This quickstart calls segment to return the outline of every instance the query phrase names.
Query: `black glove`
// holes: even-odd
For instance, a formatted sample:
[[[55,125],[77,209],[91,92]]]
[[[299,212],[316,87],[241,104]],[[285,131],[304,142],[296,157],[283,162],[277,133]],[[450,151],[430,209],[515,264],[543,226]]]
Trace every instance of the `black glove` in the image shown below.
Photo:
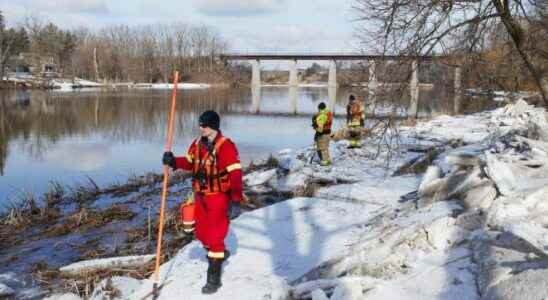
[[[232,220],[238,217],[241,213],[241,206],[240,202],[230,201],[228,212],[228,214],[227,215],[230,220]]]
[[[174,154],[171,152],[164,152],[162,160],[163,164],[169,166],[174,169],[175,169],[176,165],[176,160]]]

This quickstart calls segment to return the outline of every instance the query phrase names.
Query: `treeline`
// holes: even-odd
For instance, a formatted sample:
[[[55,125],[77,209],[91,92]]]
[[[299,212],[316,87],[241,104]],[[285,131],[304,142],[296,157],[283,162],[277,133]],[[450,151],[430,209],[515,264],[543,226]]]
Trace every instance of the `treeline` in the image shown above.
[[[167,82],[171,79],[174,69],[183,70],[183,79],[191,73],[204,73],[216,71],[224,67],[220,62],[215,61],[215,57],[227,48],[227,43],[213,28],[179,23],[170,25],[128,26],[124,25],[107,27],[97,31],[82,27],[75,29],[63,29],[50,22],[43,22],[38,19],[28,19],[24,25],[9,29],[20,34],[19,40],[26,41],[16,48],[11,48],[4,61],[0,61],[1,67],[13,66],[18,62],[17,58],[21,52],[34,64],[40,64],[49,60],[57,66],[58,71],[66,75],[101,81],[110,81]],[[6,31],[3,21],[0,39]]]

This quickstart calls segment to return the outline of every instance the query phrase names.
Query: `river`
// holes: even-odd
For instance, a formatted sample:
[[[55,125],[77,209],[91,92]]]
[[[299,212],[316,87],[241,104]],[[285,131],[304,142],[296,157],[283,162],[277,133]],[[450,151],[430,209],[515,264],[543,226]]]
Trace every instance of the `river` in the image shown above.
[[[50,182],[55,181],[68,186],[86,183],[89,177],[101,186],[116,182],[123,182],[133,175],[141,175],[147,172],[161,172],[161,156],[164,150],[168,111],[171,92],[167,90],[129,90],[60,92],[56,91],[0,91],[0,211],[24,194],[41,194],[47,190]],[[212,108],[221,114],[221,126],[223,133],[237,144],[243,164],[267,158],[272,153],[287,148],[300,148],[312,144],[311,118],[318,104],[324,100],[336,113],[335,129],[342,126],[349,89],[330,90],[326,87],[264,87],[260,90],[233,89],[179,90],[178,95],[174,141],[174,153],[182,156],[190,143],[197,135],[197,121],[199,113]],[[449,96],[435,91],[421,91],[419,111],[422,116],[454,113],[454,104]],[[486,105],[474,105],[470,111],[484,109]]]

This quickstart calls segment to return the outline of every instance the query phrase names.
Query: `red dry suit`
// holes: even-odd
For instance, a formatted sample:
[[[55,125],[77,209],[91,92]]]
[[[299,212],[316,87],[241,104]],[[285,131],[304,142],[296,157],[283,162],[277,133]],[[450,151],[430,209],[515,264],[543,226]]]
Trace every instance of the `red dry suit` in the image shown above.
[[[229,201],[242,201],[242,172],[237,149],[234,143],[219,131],[213,143],[214,147],[210,153],[205,145],[198,139],[193,142],[189,148],[186,157],[176,157],[176,169],[181,169],[192,171],[193,175],[192,185],[195,198],[196,238],[201,241],[204,247],[208,249],[208,256],[214,258],[224,258],[225,245],[224,240],[227,235],[229,227],[228,211]]]

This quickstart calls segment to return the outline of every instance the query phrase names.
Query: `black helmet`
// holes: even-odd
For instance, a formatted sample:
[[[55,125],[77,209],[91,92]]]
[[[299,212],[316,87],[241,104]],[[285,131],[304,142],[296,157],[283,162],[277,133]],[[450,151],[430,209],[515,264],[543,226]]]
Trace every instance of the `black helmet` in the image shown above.
[[[318,109],[321,110],[322,110],[326,108],[326,106],[324,102],[322,102],[318,105]]]
[[[199,125],[202,127],[208,127],[214,130],[219,130],[220,124],[220,117],[215,111],[209,110],[210,111],[206,111],[200,115],[199,120]]]

